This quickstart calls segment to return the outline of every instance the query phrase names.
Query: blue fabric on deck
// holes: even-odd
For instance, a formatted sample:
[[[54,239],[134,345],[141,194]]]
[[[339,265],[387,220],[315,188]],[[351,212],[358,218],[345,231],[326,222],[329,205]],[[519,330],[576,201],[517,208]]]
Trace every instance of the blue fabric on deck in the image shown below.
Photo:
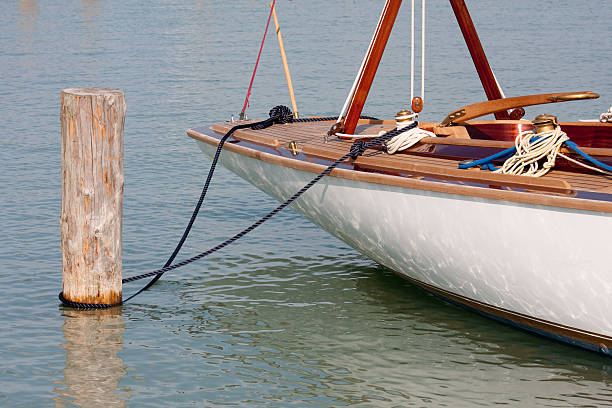
[[[504,159],[510,157],[515,154],[517,148],[512,147],[485,158],[468,162],[460,163],[459,165],[459,169],[466,169],[474,167],[479,166],[483,169],[494,171],[498,169],[492,165],[492,160]]]
[[[491,163],[495,160],[507,159],[516,153],[516,147],[512,147],[490,156],[477,160],[459,163],[459,169],[467,169],[478,166],[482,169],[486,170],[495,171],[499,169]],[[563,144],[592,164],[605,170],[612,172],[612,167],[595,159],[581,150],[576,143],[568,140]],[[535,137],[530,140],[535,141],[539,139],[539,137]]]
[[[571,141],[566,141],[564,144],[569,148],[578,154],[586,160],[591,163],[605,170],[610,171],[612,172],[612,167],[595,159],[587,154],[580,150],[577,144]]]

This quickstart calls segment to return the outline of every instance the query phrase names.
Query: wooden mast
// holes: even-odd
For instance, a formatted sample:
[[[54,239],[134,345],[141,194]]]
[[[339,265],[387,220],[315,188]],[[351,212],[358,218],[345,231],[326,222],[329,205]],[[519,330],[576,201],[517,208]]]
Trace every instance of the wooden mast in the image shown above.
[[[386,45],[401,4],[402,0],[387,0],[377,27],[374,36],[373,40],[368,51],[363,69],[359,74],[359,78],[342,125],[335,129],[334,133],[341,129],[344,133],[353,134],[360,116]]]
[[[450,0],[451,5],[465,40],[488,100],[503,99],[501,91],[492,71],[478,36],[464,0]],[[501,111],[494,114],[496,119],[510,119],[510,115],[505,111]]]

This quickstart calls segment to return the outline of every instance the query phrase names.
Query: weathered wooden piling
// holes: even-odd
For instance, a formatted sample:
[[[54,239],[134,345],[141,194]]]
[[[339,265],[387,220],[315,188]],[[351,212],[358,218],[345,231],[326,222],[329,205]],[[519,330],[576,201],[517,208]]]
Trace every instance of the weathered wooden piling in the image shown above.
[[[122,297],[121,269],[122,261],[121,251],[122,207],[124,181],[123,166],[123,134],[126,106],[123,92],[119,90],[94,88],[74,88],[61,91],[62,177],[63,181],[60,223],[63,264],[63,297],[73,302],[100,304],[118,304]]]

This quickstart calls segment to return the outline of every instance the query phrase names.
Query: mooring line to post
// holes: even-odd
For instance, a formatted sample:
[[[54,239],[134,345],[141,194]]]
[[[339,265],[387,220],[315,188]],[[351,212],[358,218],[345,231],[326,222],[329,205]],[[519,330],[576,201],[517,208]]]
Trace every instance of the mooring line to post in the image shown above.
[[[332,121],[337,117],[327,117],[294,119],[293,114],[290,109],[285,106],[277,106],[269,111],[270,118],[259,122],[237,125],[233,127],[220,139],[202,192],[188,224],[180,240],[172,254],[162,268],[143,274],[122,279],[122,283],[127,283],[151,277],[154,278],[142,288],[123,301],[113,304],[97,304],[73,302],[63,297],[63,292],[59,292],[59,299],[64,305],[80,309],[104,309],[119,306],[127,302],[150,287],[159,280],[164,273],[181,267],[203,258],[229,245],[255,229],[288,206],[340,164],[349,158],[355,159],[368,149],[381,144],[402,133],[414,128],[418,125],[416,121],[409,126],[399,129],[394,129],[368,142],[360,141],[354,143],[349,152],[338,159],[287,200],[251,225],[218,245],[193,257],[184,260],[175,264],[171,264],[181,249],[196,219],[205,197],[217,164],[223,146],[226,141],[235,131],[248,128],[255,130],[263,129],[274,124],[297,122]],[[365,115],[363,119],[376,119]]]

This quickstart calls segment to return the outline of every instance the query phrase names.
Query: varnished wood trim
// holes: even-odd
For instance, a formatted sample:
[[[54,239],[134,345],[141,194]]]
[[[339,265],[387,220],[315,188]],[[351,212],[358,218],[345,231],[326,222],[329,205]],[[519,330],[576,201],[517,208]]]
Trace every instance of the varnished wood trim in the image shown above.
[[[275,138],[271,138],[268,134],[268,136],[259,135],[254,132],[249,135],[249,139],[253,142],[260,145],[272,148],[276,148],[280,146],[279,140]],[[211,129],[220,134],[225,134],[229,129],[225,125],[216,124],[211,126]]]
[[[489,114],[514,108],[552,103],[567,101],[573,96],[587,96],[579,99],[594,99],[599,98],[599,95],[590,91],[574,92],[555,93],[531,95],[497,99],[481,102],[465,106],[452,112],[441,122],[441,126],[447,126],[453,123],[463,122]]]
[[[331,172],[330,176],[371,183],[449,194],[528,204],[595,212],[612,213],[612,203],[608,202],[539,194],[528,192],[521,192],[483,188],[408,178],[375,173],[370,173],[336,168]],[[324,170],[326,166],[283,157],[248,148],[235,144],[226,144],[223,148],[238,154],[286,167],[318,174]],[[219,139],[190,129],[186,131],[189,136],[195,139],[214,146],[218,145]]]
[[[403,173],[413,175],[431,177],[444,180],[452,180],[533,190],[575,196],[575,192],[567,181],[555,178],[537,178],[525,176],[506,175],[483,171],[477,168],[468,170],[461,170],[454,167],[450,168],[449,163],[445,161],[443,167],[436,162],[436,158],[423,157],[419,159],[420,163],[405,160],[401,155],[385,156],[385,160],[380,160],[380,156],[370,157],[364,155],[354,160],[354,165],[363,170],[375,170],[386,174]],[[324,147],[307,143],[300,149],[303,153],[327,160],[334,161],[346,153],[349,145],[345,141],[340,144],[327,143]],[[238,139],[260,144],[261,139],[272,140],[275,134],[294,137],[300,135],[298,129],[287,132],[279,128],[268,130],[266,139],[258,132],[246,130],[239,130],[233,135]],[[227,126],[213,125],[213,130],[221,134],[227,131]],[[263,144],[268,147],[277,148],[277,144]],[[434,140],[438,138],[428,138]]]
[[[326,124],[312,122],[308,123],[278,125],[262,130],[255,131],[246,129],[238,130],[234,135],[235,139],[273,148],[287,148],[291,141],[299,144],[299,150],[303,151],[312,156],[333,161],[347,153],[352,142],[333,139],[324,144],[323,136],[326,131]],[[440,157],[435,154],[422,154],[435,146],[429,144],[420,144],[406,151],[393,155],[375,155],[367,160],[379,166],[379,171],[388,174],[398,174],[398,169],[407,164],[428,165],[436,166],[430,170],[436,172],[439,168],[455,170],[458,177],[462,177],[467,170],[458,170],[456,159]],[[496,186],[507,185],[506,181],[515,183],[513,187],[525,188],[530,185],[546,185],[548,181],[564,180],[571,184],[571,188],[579,191],[604,192],[611,184],[610,180],[600,175],[569,172],[553,169],[546,177],[538,178],[523,176],[511,176],[506,179],[493,179],[491,184]],[[482,142],[483,147],[475,146],[468,141],[449,141],[453,144],[465,144],[470,148],[476,149],[474,153],[470,158],[487,156],[478,152],[478,148],[491,147],[500,142],[488,140],[474,140],[474,143]],[[524,123],[502,123],[512,121],[483,121],[477,125],[501,127],[504,133],[515,127],[517,131],[524,127]],[[359,132],[375,134],[382,130],[388,130],[387,124],[368,124],[361,120]],[[488,171],[482,171],[473,168],[469,178],[481,178],[481,184],[487,184],[487,177],[496,177]],[[225,134],[231,127],[230,122],[213,125],[214,130],[220,135]],[[452,178],[434,176],[434,178],[452,180]],[[443,142],[445,138],[436,138],[432,140]],[[430,123],[422,122],[420,126],[430,126]],[[572,194],[572,192],[566,191],[560,194]],[[534,190],[547,191],[546,189],[536,189]],[[411,155],[408,159],[405,154]],[[612,130],[612,125],[607,126]],[[277,147],[276,140],[280,143]]]
[[[488,99],[491,100],[502,98],[501,92],[489,64],[485,53],[464,0],[450,0],[451,5],[471,56],[476,69]],[[509,119],[510,115],[505,111],[495,113],[496,119]]]
[[[384,164],[375,158],[361,156],[353,161],[354,165],[364,169],[376,170],[388,173],[405,173],[448,180],[453,180],[485,184],[502,185],[510,187],[550,192],[559,194],[572,195],[576,193],[566,180],[538,178],[522,176],[499,174],[481,170],[477,168],[468,170],[455,169],[431,165],[410,163],[395,157]],[[306,146],[302,149],[303,153],[331,160],[335,160],[343,155],[338,153],[337,157],[329,157],[329,149],[320,148],[315,146]]]
[[[360,73],[356,88],[349,105],[346,115],[344,125],[344,132],[352,135],[360,116],[385,48],[395,20],[402,2],[401,0],[387,0],[374,35],[374,39],[369,49],[363,69]]]

